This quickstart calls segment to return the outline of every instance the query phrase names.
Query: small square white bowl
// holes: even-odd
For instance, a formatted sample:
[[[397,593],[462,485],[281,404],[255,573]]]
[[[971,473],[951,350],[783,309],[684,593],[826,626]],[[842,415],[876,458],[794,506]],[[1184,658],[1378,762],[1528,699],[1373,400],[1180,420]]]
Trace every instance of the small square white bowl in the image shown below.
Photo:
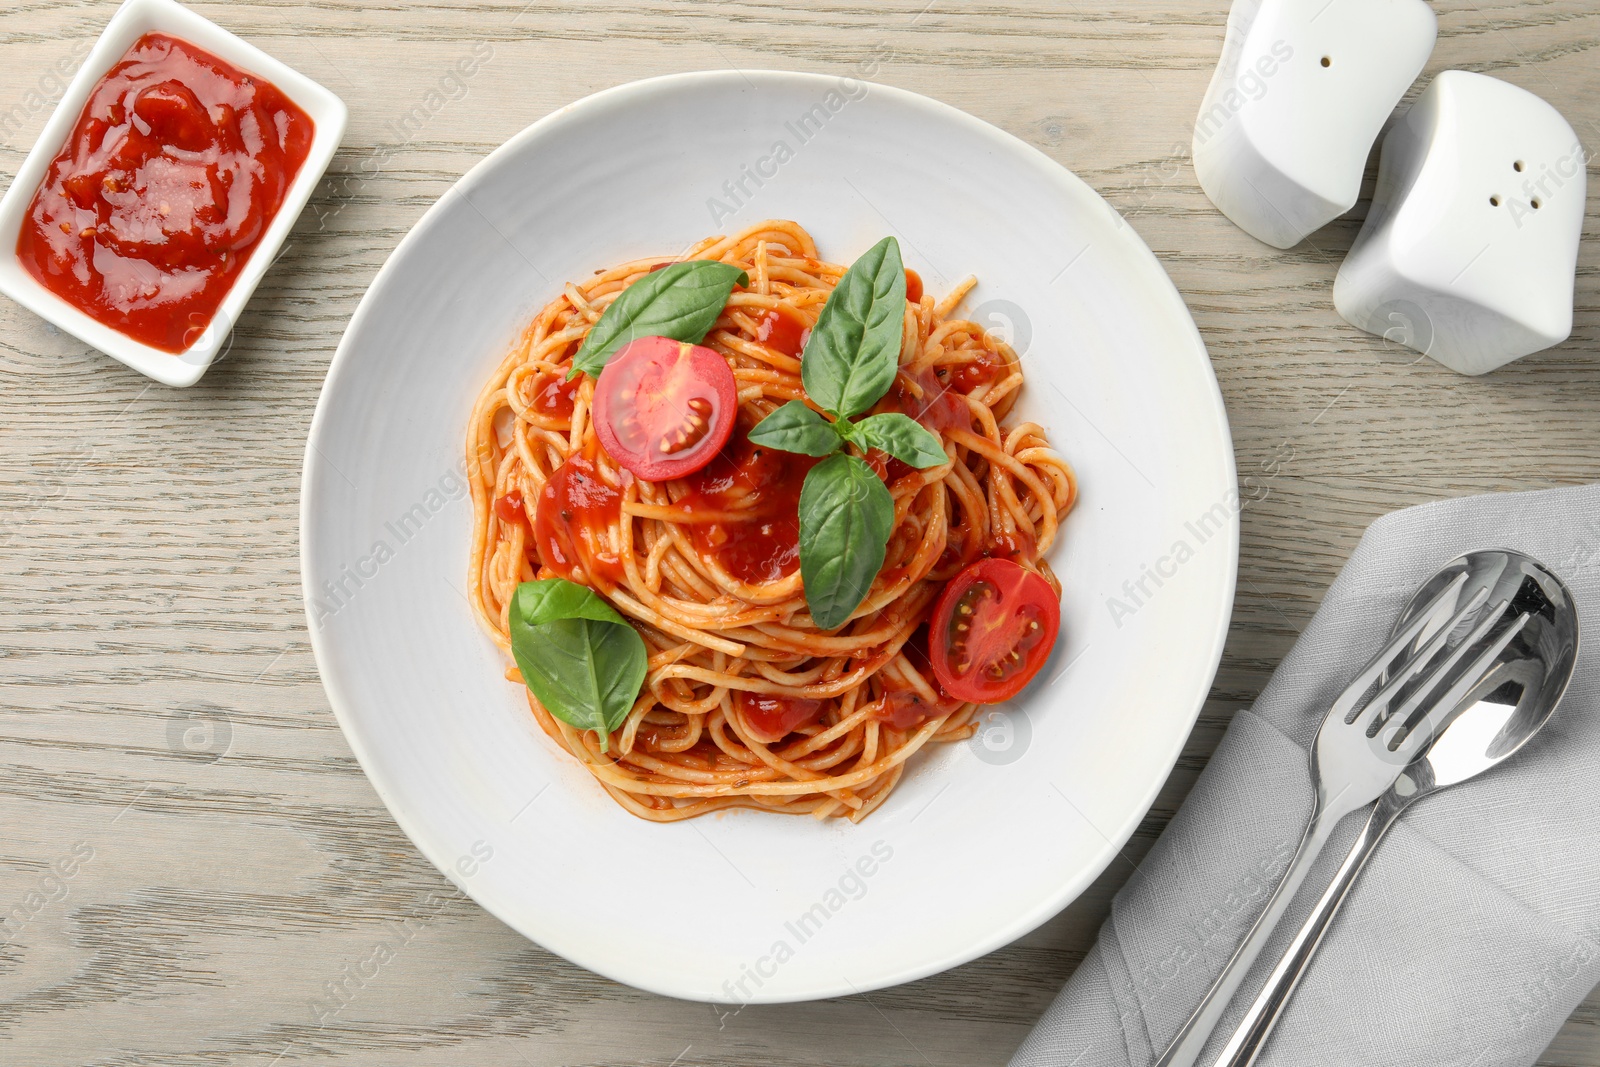
[[[345,104],[329,90],[173,0],[126,0],[113,16],[66,91],[0,203],[0,292],[67,332],[143,374],[169,386],[186,387],[197,381],[219,354],[230,331],[325,172],[343,136],[348,114]],[[141,36],[153,31],[172,35],[211,53],[246,72],[269,81],[310,116],[315,126],[312,145],[284,200],[201,337],[186,351],[176,355],[141,343],[87,315],[40,284],[24,268],[16,252],[20,230],[34,196],[77,121],[96,84]]]

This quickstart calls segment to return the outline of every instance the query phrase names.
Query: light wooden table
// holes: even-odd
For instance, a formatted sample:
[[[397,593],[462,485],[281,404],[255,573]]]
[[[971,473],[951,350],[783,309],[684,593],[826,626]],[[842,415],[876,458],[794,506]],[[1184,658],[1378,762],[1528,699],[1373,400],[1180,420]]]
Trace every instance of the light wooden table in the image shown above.
[[[1171,272],[1203,331],[1229,406],[1241,472],[1265,488],[1243,515],[1243,561],[1233,629],[1212,696],[1172,778],[1127,851],[1137,861],[1180,802],[1234,712],[1257,694],[1371,518],[1394,508],[1438,497],[1600,480],[1600,273],[1594,169],[1573,339],[1484,379],[1464,379],[1346,326],[1332,309],[1330,282],[1358,221],[1337,222],[1291,253],[1273,251],[1230,226],[1200,193],[1187,160],[1191,123],[1221,46],[1225,0],[795,2],[791,0],[483,0],[461,3],[259,0],[197,8],[335,90],[351,105],[351,127],[328,180],[244,316],[229,357],[187,393],[154,385],[0,299],[0,683],[0,942],[0,1061],[9,1064],[641,1064],[1002,1064],[1084,953],[1130,865],[1119,860],[1080,901],[1032,935],[966,967],[894,990],[809,1005],[748,1009],[720,1024],[714,1009],[636,993],[550,956],[463,899],[429,905],[452,887],[410,847],[360,772],[331,716],[310,655],[299,596],[297,512],[302,441],[330,355],[363,290],[400,237],[461,172],[523,126],[576,97],[645,75],[736,66],[844,72],[881,39],[894,48],[877,79],[944,99],[1041,147],[1121,208]],[[1600,0],[1439,0],[1440,39],[1428,73],[1453,66],[1496,74],[1552,100],[1592,148],[1600,144]],[[71,68],[114,9],[111,1],[5,0],[0,6],[0,172],[9,181],[60,88],[49,68]],[[1600,1066],[1600,999],[1590,999],[1545,1055],[1544,1064]],[[425,916],[403,952],[371,978],[352,977],[404,914]],[[461,90],[440,79],[481,41],[493,52]],[[350,1003],[324,1021],[313,1010],[342,981]]]

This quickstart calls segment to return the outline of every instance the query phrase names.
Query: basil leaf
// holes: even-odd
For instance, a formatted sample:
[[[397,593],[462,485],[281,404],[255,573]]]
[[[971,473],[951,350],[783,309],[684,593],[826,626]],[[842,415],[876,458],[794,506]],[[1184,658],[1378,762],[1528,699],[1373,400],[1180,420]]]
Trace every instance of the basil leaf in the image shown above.
[[[905,414],[899,413],[882,413],[862,420],[850,426],[844,433],[848,438],[863,449],[876,448],[915,468],[922,469],[937,466],[948,462],[948,457],[941,444],[939,437]]]
[[[519,584],[510,610],[510,630],[513,655],[526,684],[550,714],[576,728],[598,732],[602,751],[608,748],[609,734],[622,724],[638,696],[646,675],[648,654],[642,637],[622,616],[589,588],[563,579],[546,579]]]
[[[748,432],[748,438],[751,443],[790,452],[819,457],[827,456],[838,450],[841,444],[841,430],[800,401],[790,401],[774,411]]]
[[[801,361],[802,382],[808,397],[837,418],[847,418],[867,410],[883,396],[894,380],[901,350],[906,301],[906,279],[898,244],[889,236],[862,255],[846,272],[829,297],[806,344]]]
[[[616,350],[628,342],[645,336],[662,336],[678,341],[698,344],[715,324],[735,285],[748,285],[748,275],[736,266],[713,261],[697,260],[675,263],[641,277],[621,292],[611,303],[588,333],[574,358],[570,379],[582,371],[596,377]]]
[[[800,559],[803,585],[812,619],[822,630],[833,630],[843,625],[864,598],[884,562],[888,537],[893,525],[894,503],[885,485],[860,458],[838,452],[812,468],[805,478],[799,499]]]

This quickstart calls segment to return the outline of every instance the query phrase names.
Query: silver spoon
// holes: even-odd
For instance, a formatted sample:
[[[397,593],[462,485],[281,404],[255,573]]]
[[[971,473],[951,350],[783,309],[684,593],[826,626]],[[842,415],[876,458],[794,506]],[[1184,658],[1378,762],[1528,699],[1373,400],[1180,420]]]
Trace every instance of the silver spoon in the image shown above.
[[[1425,611],[1435,614],[1415,641],[1427,641],[1449,621],[1432,605],[1438,593],[1465,572],[1469,585],[1491,585],[1490,604],[1504,603],[1498,623],[1517,630],[1488,671],[1445,718],[1428,746],[1382,794],[1339,871],[1292,941],[1216,1061],[1219,1067],[1248,1067],[1256,1060],[1345,897],[1382,838],[1404,810],[1419,799],[1484,772],[1515,753],[1534,736],[1554,712],[1573,673],[1579,641],[1577,614],[1568,590],[1554,574],[1530,557],[1506,549],[1471,553],[1455,561],[1419,591],[1395,627],[1398,633]],[[1396,657],[1394,666],[1405,660],[1409,650]]]

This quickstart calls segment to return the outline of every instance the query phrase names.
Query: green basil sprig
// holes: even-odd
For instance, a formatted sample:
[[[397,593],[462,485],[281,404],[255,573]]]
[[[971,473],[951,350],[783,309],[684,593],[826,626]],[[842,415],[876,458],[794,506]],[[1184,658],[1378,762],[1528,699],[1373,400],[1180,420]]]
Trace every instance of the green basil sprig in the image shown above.
[[[818,457],[830,456],[845,444],[855,444],[863,450],[878,449],[911,466],[920,469],[940,465],[948,460],[938,437],[913,419],[902,413],[882,413],[854,422],[847,420],[831,422],[800,401],[789,401],[762,420],[748,435],[752,443],[791,452]]]
[[[944,464],[949,460],[938,437],[909,416],[901,413],[881,413],[853,423],[836,423],[845,439],[864,450],[876,448],[914,468],[923,469]]]
[[[883,564],[894,517],[894,503],[882,480],[859,457],[837,452],[812,468],[803,482],[799,504],[802,581],[813,622],[826,631],[842,626],[861,602]]]
[[[937,436],[903,413],[882,413],[851,422],[879,401],[893,382],[898,369],[906,302],[904,269],[897,242],[891,236],[873,247],[848,269],[828,299],[801,357],[801,377],[806,394],[832,417],[831,421],[800,401],[790,401],[771,413],[747,434],[751,443],[825,459],[806,475],[799,501],[801,574],[808,607],[815,624],[828,631],[843,625],[865,596],[884,561],[894,513],[893,499],[882,480],[859,458],[841,451],[848,443],[864,451],[876,448],[919,470],[949,461]]]
[[[705,259],[675,263],[645,275],[624,289],[608,306],[586,336],[575,357],[569,380],[582,372],[596,377],[616,350],[631,341],[645,336],[661,336],[698,345],[716,322],[735,285],[749,285],[748,273],[735,266]]]
[[[801,401],[789,401],[770,414],[748,432],[748,438],[751,443],[784,451],[818,457],[827,456],[839,450],[843,440],[838,424],[828,421]]]
[[[524,582],[517,587],[510,611],[510,631],[513,655],[526,685],[550,714],[578,729],[598,732],[602,752],[608,749],[609,734],[623,723],[637,698],[646,676],[648,655],[641,635],[617,612],[589,588],[560,578]]]
[[[906,279],[897,240],[889,236],[862,255],[846,272],[830,295],[808,339],[802,355],[801,374],[805,392],[824,410],[842,420],[866,411],[883,396],[893,382],[898,365],[906,306]]]

